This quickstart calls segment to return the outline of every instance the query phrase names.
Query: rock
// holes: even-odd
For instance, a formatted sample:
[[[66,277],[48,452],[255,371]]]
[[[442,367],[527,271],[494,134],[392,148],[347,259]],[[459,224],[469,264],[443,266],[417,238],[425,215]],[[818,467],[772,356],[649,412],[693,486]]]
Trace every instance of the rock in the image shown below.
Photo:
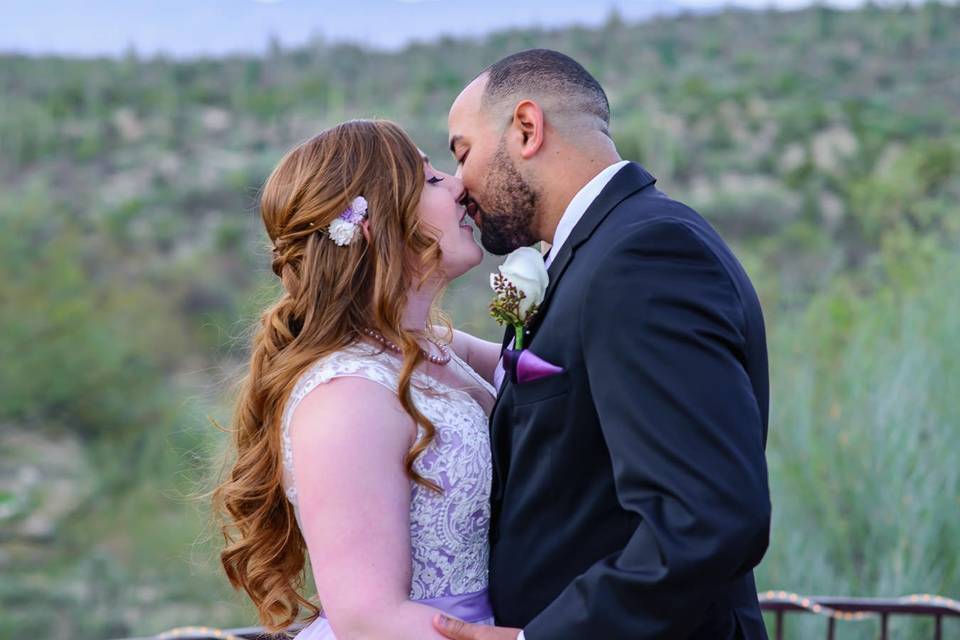
[[[52,539],[65,519],[88,498],[93,490],[93,473],[82,445],[78,438],[69,434],[53,436],[34,430],[5,426],[0,431],[0,495],[5,498],[0,504],[0,522],[3,532],[2,542],[24,543],[29,542],[41,543]]]
[[[124,141],[129,142],[137,142],[144,136],[145,128],[143,124],[136,114],[133,109],[125,107],[116,110],[113,115],[113,125],[119,132]]]
[[[840,163],[852,156],[857,151],[859,144],[853,133],[846,127],[837,125],[820,132],[814,138],[812,144],[812,152],[815,165],[820,169],[826,171],[834,171],[839,167]]]
[[[217,132],[226,130],[230,125],[232,121],[230,113],[226,110],[214,107],[210,107],[203,111],[201,118],[204,127],[210,131]]]

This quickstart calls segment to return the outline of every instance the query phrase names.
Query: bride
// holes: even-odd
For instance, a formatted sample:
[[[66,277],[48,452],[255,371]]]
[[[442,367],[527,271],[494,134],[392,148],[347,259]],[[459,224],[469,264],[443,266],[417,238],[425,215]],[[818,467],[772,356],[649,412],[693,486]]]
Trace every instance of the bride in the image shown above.
[[[439,610],[471,622],[494,623],[487,594],[489,502],[491,468],[487,421],[496,395],[491,382],[500,346],[447,328],[434,303],[447,283],[480,263],[483,255],[466,220],[463,185],[457,178],[437,171],[399,127],[387,121],[350,121],[325,131],[289,151],[269,177],[261,194],[261,215],[273,247],[272,269],[284,285],[281,298],[264,312],[252,345],[249,373],[236,406],[231,439],[235,463],[214,493],[214,507],[224,518],[222,564],[233,587],[244,589],[257,608],[261,623],[272,633],[288,627],[305,608],[310,622],[296,637],[300,640],[343,638],[441,638],[430,622]],[[308,557],[321,608],[302,594]]]

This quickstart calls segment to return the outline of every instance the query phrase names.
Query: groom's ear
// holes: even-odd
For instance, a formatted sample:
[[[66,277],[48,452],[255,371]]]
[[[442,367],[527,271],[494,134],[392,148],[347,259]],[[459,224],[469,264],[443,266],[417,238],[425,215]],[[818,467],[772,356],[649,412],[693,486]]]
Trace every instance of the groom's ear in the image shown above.
[[[514,113],[513,125],[519,135],[520,145],[520,154],[523,159],[530,159],[540,150],[544,139],[544,120],[543,111],[537,103],[531,100],[523,100],[517,104]]]

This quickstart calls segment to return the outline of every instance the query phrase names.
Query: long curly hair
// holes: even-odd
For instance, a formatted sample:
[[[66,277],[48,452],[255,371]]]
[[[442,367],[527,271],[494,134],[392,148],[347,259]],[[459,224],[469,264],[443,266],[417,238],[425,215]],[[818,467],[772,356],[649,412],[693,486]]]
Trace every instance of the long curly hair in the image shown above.
[[[272,269],[282,283],[281,297],[262,313],[252,339],[249,366],[235,406],[226,474],[211,493],[214,516],[225,543],[219,559],[232,586],[246,592],[257,608],[261,624],[274,634],[291,625],[304,607],[313,621],[320,608],[301,594],[306,574],[306,545],[284,492],[280,424],[284,406],[298,377],[317,359],[359,340],[365,328],[374,328],[403,348],[397,395],[404,409],[426,432],[405,455],[406,472],[412,480],[439,492],[440,488],[417,473],[413,463],[434,439],[435,427],[418,411],[409,394],[414,368],[423,361],[417,333],[403,328],[402,319],[409,289],[422,285],[440,266],[439,240],[419,220],[417,210],[425,178],[423,157],[413,141],[394,122],[356,119],[324,131],[287,152],[265,182],[260,199],[260,210],[273,253]],[[369,204],[369,242],[361,237],[347,246],[337,246],[324,230],[360,194]],[[431,316],[449,327],[435,305]]]

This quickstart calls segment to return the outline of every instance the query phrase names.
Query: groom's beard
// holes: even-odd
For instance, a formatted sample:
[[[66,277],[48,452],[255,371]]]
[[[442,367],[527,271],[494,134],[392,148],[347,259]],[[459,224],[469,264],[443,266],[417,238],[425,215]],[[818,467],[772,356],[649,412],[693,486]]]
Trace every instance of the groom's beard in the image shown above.
[[[538,193],[534,189],[521,175],[506,152],[505,142],[502,138],[494,157],[491,170],[484,184],[484,191],[487,207],[481,207],[481,219],[480,223],[481,243],[486,250],[496,255],[505,255],[520,247],[532,245],[539,240],[532,231],[537,218]]]

